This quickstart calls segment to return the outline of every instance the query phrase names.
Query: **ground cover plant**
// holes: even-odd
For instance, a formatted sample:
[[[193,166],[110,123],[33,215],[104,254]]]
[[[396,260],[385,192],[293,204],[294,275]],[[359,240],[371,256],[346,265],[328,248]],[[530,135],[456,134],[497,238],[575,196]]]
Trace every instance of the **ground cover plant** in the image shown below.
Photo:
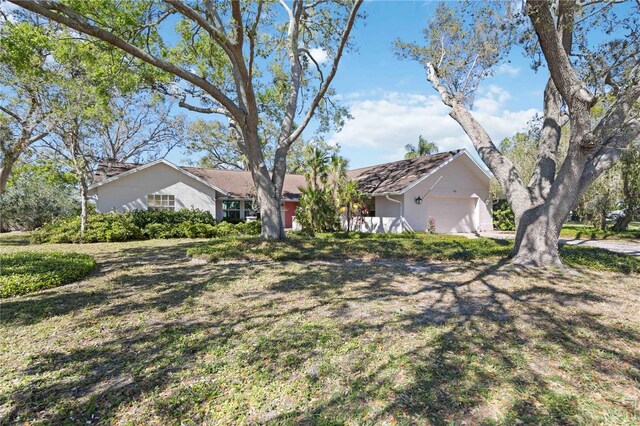
[[[592,226],[588,226],[580,224],[564,224],[560,234],[560,238],[581,239],[619,239],[640,240],[640,223],[636,222],[631,224],[627,230],[621,231],[615,231],[611,229],[604,230]]]
[[[79,216],[68,217],[53,221],[31,234],[31,242],[36,244],[47,243],[70,243],[81,242],[85,243],[112,242],[161,238],[207,238],[231,235],[260,235],[260,223],[254,222],[243,222],[235,224],[224,222],[217,223],[209,211],[182,209],[175,211],[135,211],[122,213],[92,214],[88,216],[86,229],[83,235],[79,234],[81,220]]]
[[[96,266],[95,260],[87,254],[51,252],[47,253],[31,252],[20,252],[14,253],[0,254],[0,299],[25,294],[36,291],[55,287],[76,281],[88,275]]]
[[[78,250],[96,257],[98,272],[82,282],[3,301],[0,322],[0,423],[46,424],[342,424],[573,424],[637,424],[639,419],[640,335],[640,283],[636,276],[582,270],[581,274],[529,271],[522,273],[503,260],[443,262],[373,258],[312,261],[206,262],[185,258],[185,251],[208,243],[191,240],[156,240],[84,245],[43,245],[28,247],[0,238],[1,252]]]
[[[218,238],[189,249],[188,256],[209,261],[230,260],[327,260],[350,259],[387,259],[420,261],[447,260],[456,260],[477,261],[489,259],[499,260],[508,258],[514,241],[483,238],[467,238],[463,236],[447,235],[437,235],[416,232],[399,234],[337,233],[316,234],[316,238],[293,234],[285,241],[266,242],[254,237],[244,237]],[[640,272],[640,258],[617,253],[598,248],[569,246],[565,244],[560,250],[563,261],[570,267],[633,273]]]

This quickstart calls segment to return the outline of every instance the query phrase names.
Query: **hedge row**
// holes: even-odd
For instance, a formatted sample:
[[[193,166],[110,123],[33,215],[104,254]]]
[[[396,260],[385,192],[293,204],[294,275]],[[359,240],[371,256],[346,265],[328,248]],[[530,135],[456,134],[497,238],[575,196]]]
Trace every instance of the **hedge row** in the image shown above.
[[[0,299],[28,293],[39,290],[47,289],[76,281],[88,275],[96,266],[95,260],[90,256],[84,254],[52,252],[51,253],[22,252],[0,255]]]
[[[207,238],[237,235],[259,235],[261,230],[260,222],[250,222],[235,224],[224,222],[217,223],[209,212],[194,210],[180,210],[176,211],[133,211],[120,214],[114,213],[88,215],[85,233],[80,237],[80,217],[76,216],[55,220],[31,234],[31,242],[35,244],[48,243],[69,243],[120,242],[132,240],[178,238]]]

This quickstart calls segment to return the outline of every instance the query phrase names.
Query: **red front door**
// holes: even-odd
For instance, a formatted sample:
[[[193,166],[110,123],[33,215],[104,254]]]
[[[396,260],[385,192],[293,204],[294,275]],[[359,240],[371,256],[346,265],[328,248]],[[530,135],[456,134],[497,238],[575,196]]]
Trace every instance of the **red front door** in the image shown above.
[[[297,202],[285,202],[284,205],[285,228],[292,228],[293,217],[298,204]]]

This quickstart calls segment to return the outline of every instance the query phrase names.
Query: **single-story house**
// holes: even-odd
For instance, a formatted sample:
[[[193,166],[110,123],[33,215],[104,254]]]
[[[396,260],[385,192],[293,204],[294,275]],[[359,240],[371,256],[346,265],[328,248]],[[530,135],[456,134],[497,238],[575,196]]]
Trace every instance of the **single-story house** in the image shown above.
[[[466,150],[462,149],[347,171],[348,177],[358,182],[358,186],[369,198],[369,216],[352,223],[353,228],[367,232],[400,232],[404,230],[425,231],[430,221],[435,225],[435,231],[440,233],[473,232],[492,229],[492,218],[490,209],[489,174]],[[99,168],[89,192],[99,212],[151,209],[198,209],[210,211],[217,220],[227,219],[242,220],[255,214],[253,202],[255,193],[250,172],[178,166],[166,160],[162,159],[146,164],[124,163],[104,164]],[[295,226],[294,216],[300,195],[299,189],[306,184],[303,175],[288,174],[285,179],[283,194],[283,220],[287,229]]]

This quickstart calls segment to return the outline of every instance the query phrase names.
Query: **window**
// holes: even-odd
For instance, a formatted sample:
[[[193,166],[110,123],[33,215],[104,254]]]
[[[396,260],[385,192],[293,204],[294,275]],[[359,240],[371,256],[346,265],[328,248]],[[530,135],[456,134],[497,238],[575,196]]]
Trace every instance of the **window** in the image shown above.
[[[233,219],[238,220],[241,218],[240,211],[240,202],[238,201],[226,200],[222,200],[223,219]]]
[[[245,219],[247,216],[253,216],[256,214],[254,206],[252,201],[244,201],[244,215]]]
[[[149,194],[147,197],[147,204],[148,210],[175,210],[175,195],[153,194]]]

